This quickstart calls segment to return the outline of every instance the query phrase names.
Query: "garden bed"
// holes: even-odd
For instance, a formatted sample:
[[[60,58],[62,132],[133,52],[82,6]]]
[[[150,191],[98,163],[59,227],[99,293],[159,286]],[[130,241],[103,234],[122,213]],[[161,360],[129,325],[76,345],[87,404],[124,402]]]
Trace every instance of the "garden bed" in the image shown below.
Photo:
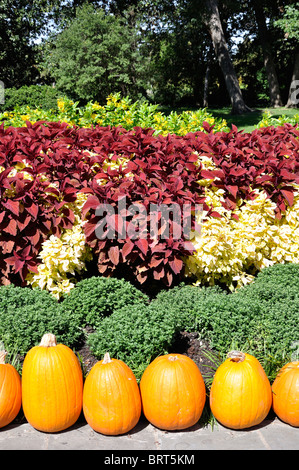
[[[214,350],[210,348],[207,342],[199,339],[199,332],[192,332],[182,331],[177,334],[172,346],[169,349],[169,353],[174,353],[183,354],[191,358],[198,366],[206,382],[209,382],[212,378],[215,371],[215,367],[218,362],[209,359],[209,356],[217,356]],[[97,363],[99,359],[92,353],[86,341],[84,341],[78,348],[77,352],[78,356],[82,362],[83,367],[86,374],[90,371],[93,365]],[[89,332],[93,331],[89,328]]]

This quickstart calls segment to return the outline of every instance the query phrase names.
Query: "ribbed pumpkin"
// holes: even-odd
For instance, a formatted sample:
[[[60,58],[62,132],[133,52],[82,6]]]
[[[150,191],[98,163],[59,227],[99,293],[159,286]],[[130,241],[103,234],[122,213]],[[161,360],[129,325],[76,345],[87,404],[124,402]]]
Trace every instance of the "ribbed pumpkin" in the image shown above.
[[[277,416],[283,421],[295,427],[299,427],[299,361],[293,361],[282,367],[272,385],[273,399],[273,409]]]
[[[216,371],[212,384],[210,392],[210,404],[211,410],[214,416],[220,423],[229,428],[236,429],[245,429],[260,424],[266,417],[271,408],[272,400],[271,385],[260,363],[254,356],[238,351],[231,351],[228,355],[227,359],[222,363]]]
[[[15,419],[19,412],[21,408],[22,399],[21,398],[21,378],[19,374],[15,368],[11,364],[5,363],[6,351],[0,351],[0,428],[4,427],[10,423]]]
[[[57,344],[55,335],[48,333],[42,337],[40,345],[36,346],[29,350],[24,360],[22,374],[22,401],[24,414],[28,422],[36,429],[45,432],[57,432],[68,428],[76,422],[82,410],[83,386],[83,376],[80,364],[74,352],[68,346],[61,344]]]
[[[141,379],[140,386],[143,410],[145,416],[152,425],[165,430],[179,430],[188,428],[194,425],[201,417],[206,399],[206,391],[204,382],[200,370],[192,359],[184,355],[178,354],[168,354],[156,358],[146,369],[143,374]]]
[[[116,359],[110,357],[109,353],[105,353],[103,360],[97,362],[91,369],[85,380],[83,394],[83,412],[86,420],[93,430],[106,435],[118,435],[126,433],[132,429],[138,423],[141,413],[141,400],[139,388],[135,377],[132,371],[123,361]]]

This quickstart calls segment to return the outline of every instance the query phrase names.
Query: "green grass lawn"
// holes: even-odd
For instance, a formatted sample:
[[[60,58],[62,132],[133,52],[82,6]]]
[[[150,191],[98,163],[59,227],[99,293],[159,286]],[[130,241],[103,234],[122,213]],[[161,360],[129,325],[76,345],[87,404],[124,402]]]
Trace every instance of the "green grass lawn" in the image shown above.
[[[278,118],[278,117],[283,115],[292,117],[293,115],[298,114],[298,108],[287,108],[283,107],[277,108],[255,108],[253,112],[242,115],[231,115],[231,107],[226,108],[209,108],[206,110],[212,114],[216,117],[225,119],[229,126],[234,123],[238,128],[239,130],[243,130],[246,132],[251,132],[255,128],[259,121],[261,121],[263,112],[269,111],[274,118]]]

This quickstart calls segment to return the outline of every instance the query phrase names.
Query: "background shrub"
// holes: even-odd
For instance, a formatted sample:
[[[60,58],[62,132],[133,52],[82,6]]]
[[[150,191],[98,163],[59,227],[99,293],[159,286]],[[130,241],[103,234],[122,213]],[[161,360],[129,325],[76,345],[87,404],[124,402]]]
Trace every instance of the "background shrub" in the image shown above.
[[[82,334],[82,330],[75,325],[71,320],[67,313],[61,314],[58,303],[48,292],[35,289],[16,287],[12,286],[0,286],[0,340],[8,351],[17,353],[23,355],[27,353],[30,348],[39,343],[44,333],[50,332],[56,335],[57,341],[65,344],[71,347]]]
[[[277,264],[261,270],[256,277],[255,281],[253,286],[261,285],[265,285],[267,284],[270,288],[272,284],[273,291],[278,290],[273,287],[295,287],[299,290],[299,264],[291,263]]]
[[[149,300],[147,296],[127,281],[115,278],[107,278],[99,276],[95,276],[78,282],[74,288],[65,296],[61,306],[62,311],[67,312],[71,317],[73,322],[79,326],[84,327],[88,324],[94,328],[100,325],[102,319],[106,316],[111,315],[114,311],[124,307],[129,307],[135,304],[146,304]]]
[[[16,112],[18,107],[23,107],[25,106],[29,108],[39,108],[44,110],[57,109],[57,99],[61,97],[61,92],[49,85],[32,85],[28,86],[24,86],[18,89],[14,88],[9,88],[5,89],[5,103],[2,105],[0,105],[0,111],[11,111],[15,109]]]

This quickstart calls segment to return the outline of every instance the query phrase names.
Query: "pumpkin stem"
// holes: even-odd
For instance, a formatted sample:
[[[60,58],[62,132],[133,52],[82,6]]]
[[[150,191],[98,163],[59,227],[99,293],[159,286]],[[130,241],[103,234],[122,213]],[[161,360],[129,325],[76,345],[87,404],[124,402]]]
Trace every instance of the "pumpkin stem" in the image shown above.
[[[50,333],[45,333],[47,334],[44,334],[41,340],[40,345],[41,346],[48,347],[57,346],[57,343],[55,335]]]
[[[106,352],[103,359],[102,364],[107,364],[111,362],[112,362],[112,361],[108,352]]]
[[[171,361],[176,361],[178,359],[176,355],[172,356],[174,355],[171,355],[167,358]]]
[[[5,358],[7,354],[8,353],[4,350],[0,351],[0,364],[5,364]]]
[[[234,362],[242,362],[244,361],[246,356],[245,355],[243,352],[239,351],[238,351],[232,350],[234,351],[230,351],[226,356]]]

